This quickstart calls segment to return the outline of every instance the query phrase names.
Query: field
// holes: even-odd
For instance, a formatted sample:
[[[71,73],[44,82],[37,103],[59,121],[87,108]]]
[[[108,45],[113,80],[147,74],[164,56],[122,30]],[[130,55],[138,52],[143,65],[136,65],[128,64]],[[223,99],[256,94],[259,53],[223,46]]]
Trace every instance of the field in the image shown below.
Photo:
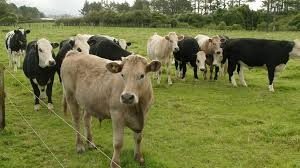
[[[199,72],[200,81],[193,81],[192,69],[188,67],[187,79],[183,82],[175,77],[174,66],[172,70],[174,83],[171,87],[167,85],[166,76],[163,76],[162,84],[158,85],[153,80],[155,102],[150,111],[144,131],[143,148],[147,168],[191,168],[214,167],[247,167],[251,168],[274,167],[300,168],[300,60],[291,60],[286,69],[275,78],[275,93],[269,93],[267,85],[267,72],[262,69],[246,70],[245,74],[248,88],[243,87],[233,88],[227,78],[222,77],[217,81],[204,81]],[[96,150],[80,154],[75,153],[75,136],[73,130],[60,119],[44,107],[36,113],[33,109],[33,95],[7,73],[13,69],[8,69],[5,74],[5,85],[8,98],[12,100],[17,107],[43,139],[64,167],[109,167],[109,160]],[[30,25],[31,32],[28,37],[29,41],[44,37],[54,42],[58,42],[78,33],[105,34],[129,40],[133,43],[129,50],[146,56],[146,45],[148,37],[155,32],[163,35],[170,31],[175,31],[179,34],[194,36],[199,33],[211,35],[224,34],[230,37],[248,37],[292,40],[296,38],[300,39],[300,32],[278,32],[274,33],[237,31],[217,31],[198,29],[123,28],[95,27],[54,27],[50,25]],[[6,103],[7,123],[6,129],[0,133],[0,167],[60,167],[57,162],[7,99]],[[113,156],[111,120],[105,120],[100,126],[98,120],[93,120],[92,127],[95,142],[109,157]],[[140,167],[133,161],[133,141],[132,132],[126,128],[124,145],[121,157],[121,166],[125,168],[131,168]],[[63,116],[61,105],[62,89],[56,75],[53,92],[53,97],[55,112],[65,119],[68,123],[72,124],[71,115]],[[8,58],[3,44],[0,48],[0,62],[8,67]],[[21,82],[31,89],[29,81],[25,77],[21,69],[15,75]],[[0,27],[0,37],[4,39],[6,29],[11,31],[12,27]]]

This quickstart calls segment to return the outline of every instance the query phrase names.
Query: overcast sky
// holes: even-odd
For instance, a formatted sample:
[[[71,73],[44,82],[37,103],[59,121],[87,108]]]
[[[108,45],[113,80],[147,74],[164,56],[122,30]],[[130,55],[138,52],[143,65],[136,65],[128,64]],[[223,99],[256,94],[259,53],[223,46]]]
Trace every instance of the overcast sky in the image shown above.
[[[52,15],[68,14],[75,15],[79,15],[78,11],[82,8],[85,1],[86,0],[8,0],[8,2],[12,2],[16,4],[18,6],[24,5],[29,6],[36,7],[47,15],[51,14]],[[261,0],[255,0],[258,2],[252,3],[251,2],[250,7],[255,10],[261,6]],[[120,2],[127,2],[131,5],[133,4],[134,0],[111,0],[109,1]],[[90,2],[99,1],[101,0],[88,0]]]

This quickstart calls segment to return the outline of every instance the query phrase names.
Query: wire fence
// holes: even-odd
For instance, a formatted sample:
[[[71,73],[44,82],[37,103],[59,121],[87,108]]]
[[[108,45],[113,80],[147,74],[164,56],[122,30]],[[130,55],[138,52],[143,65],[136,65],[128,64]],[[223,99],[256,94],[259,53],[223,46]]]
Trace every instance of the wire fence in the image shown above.
[[[85,140],[93,146],[98,152],[104,156],[118,167],[121,168],[121,166],[117,163],[112,160],[108,155],[99,148],[92,142],[86,138],[83,134],[78,131],[70,124],[63,118],[59,115],[52,109],[49,109],[52,113],[67,125],[77,133]],[[22,118],[27,124],[34,132],[44,145],[47,149],[52,155],[55,159],[60,165],[61,167],[65,167],[62,164],[57,158],[40,136],[34,129],[22,114],[15,104],[12,102],[10,98],[8,98],[10,102],[11,105],[15,107],[16,110]],[[24,88],[30,93],[34,95],[41,103],[43,105],[46,107],[47,107],[47,103],[38,97],[36,97],[33,91],[32,91],[24,84],[10,71],[9,71],[7,67],[3,65],[5,68],[5,70],[15,80]]]

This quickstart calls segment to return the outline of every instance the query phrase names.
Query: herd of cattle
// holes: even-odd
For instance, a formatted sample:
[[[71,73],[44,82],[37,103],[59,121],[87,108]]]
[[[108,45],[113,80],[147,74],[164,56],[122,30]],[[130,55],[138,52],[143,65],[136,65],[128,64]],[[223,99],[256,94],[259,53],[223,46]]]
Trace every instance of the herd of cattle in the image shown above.
[[[64,112],[68,107],[72,114],[75,127],[77,131],[76,138],[76,146],[77,152],[83,152],[85,147],[79,133],[81,116],[80,107],[84,107],[83,120],[87,138],[88,148],[94,148],[90,127],[92,115],[100,120],[111,118],[113,126],[113,141],[114,151],[110,167],[117,167],[120,163],[120,154],[123,143],[124,126],[126,126],[133,130],[134,134],[135,148],[134,153],[135,159],[141,164],[145,163],[141,150],[142,131],[144,127],[144,122],[153,99],[153,93],[151,81],[148,77],[148,72],[156,72],[158,84],[160,83],[162,70],[162,66],[166,65],[167,69],[168,84],[172,84],[170,72],[170,67],[174,58],[177,75],[184,80],[188,63],[194,68],[194,79],[198,80],[198,70],[203,72],[204,80],[209,66],[210,72],[210,79],[213,80],[213,71],[215,70],[214,80],[217,80],[219,71],[223,72],[227,68],[229,79],[233,86],[237,86],[233,73],[237,70],[241,84],[247,86],[244,77],[243,68],[266,67],[268,74],[270,91],[274,91],[273,82],[275,73],[284,69],[289,58],[300,58],[300,41],[284,41],[244,38],[231,39],[225,36],[218,35],[211,37],[203,35],[198,35],[194,38],[181,35],[171,32],[163,37],[155,33],[147,42],[147,55],[152,60],[149,64],[146,58],[128,51],[127,47],[132,44],[125,40],[103,35],[93,35],[79,34],[59,43],[52,43],[44,38],[27,43],[26,36],[31,31],[20,28],[7,33],[5,41],[6,47],[9,57],[9,65],[16,71],[21,65],[20,57],[25,54],[23,69],[24,73],[31,83],[35,96],[34,110],[39,110],[39,98],[48,98],[48,108],[53,110],[52,99],[52,88],[55,73],[57,72],[64,91]],[[59,51],[55,57],[53,49],[59,47]]]

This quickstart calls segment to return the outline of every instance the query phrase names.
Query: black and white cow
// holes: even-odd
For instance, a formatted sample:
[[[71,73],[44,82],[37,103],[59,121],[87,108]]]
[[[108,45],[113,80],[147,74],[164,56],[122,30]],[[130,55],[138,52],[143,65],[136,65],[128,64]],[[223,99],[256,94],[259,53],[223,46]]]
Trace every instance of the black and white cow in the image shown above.
[[[33,41],[29,43],[26,50],[26,54],[23,65],[23,70],[25,75],[29,79],[33,89],[35,96],[35,102],[34,109],[39,111],[39,99],[37,98],[42,98],[46,97],[45,94],[45,88],[48,99],[48,109],[53,109],[52,98],[52,88],[54,80],[54,76],[56,71],[56,63],[54,59],[54,55],[53,48],[56,48],[60,45],[57,43],[51,43],[46,39],[43,38],[36,41]]]
[[[122,48],[114,42],[104,37],[98,36],[92,36],[88,41],[89,46],[90,44],[90,49],[89,53],[100,57],[103,58],[111,60],[121,60],[122,57],[126,57],[132,54],[132,53]]]
[[[126,50],[127,50],[129,46],[131,46],[132,43],[130,42],[128,42],[124,39],[118,39],[114,37],[106,35],[98,35],[96,36],[104,37],[114,42],[122,48]]]
[[[223,63],[228,59],[228,69],[229,79],[233,86],[237,86],[233,73],[237,69],[239,76],[240,81],[243,86],[247,86],[244,77],[243,69],[246,67],[264,67],[268,70],[269,86],[269,91],[274,92],[273,83],[275,72],[279,72],[283,70],[290,58],[300,57],[300,40],[290,41],[267,40],[265,39],[241,38],[237,39],[229,39],[226,43],[224,49],[223,56],[224,54]]]
[[[5,44],[6,48],[9,58],[9,67],[13,67],[15,72],[16,72],[18,67],[20,68],[21,66],[21,56],[25,56],[24,55],[26,49],[27,41],[26,35],[30,33],[30,30],[25,30],[20,28],[15,30],[14,30],[7,33],[5,39]]]
[[[196,39],[189,37],[184,37],[184,39],[178,42],[179,51],[172,53],[174,54],[175,62],[175,66],[176,70],[182,72],[181,78],[183,79],[185,78],[186,70],[186,64],[189,63],[194,69],[194,77],[197,81],[198,77],[197,72],[198,69],[202,71],[206,70],[205,69],[205,65],[206,55],[203,51],[200,51],[200,48]],[[179,64],[179,69],[178,67]]]

